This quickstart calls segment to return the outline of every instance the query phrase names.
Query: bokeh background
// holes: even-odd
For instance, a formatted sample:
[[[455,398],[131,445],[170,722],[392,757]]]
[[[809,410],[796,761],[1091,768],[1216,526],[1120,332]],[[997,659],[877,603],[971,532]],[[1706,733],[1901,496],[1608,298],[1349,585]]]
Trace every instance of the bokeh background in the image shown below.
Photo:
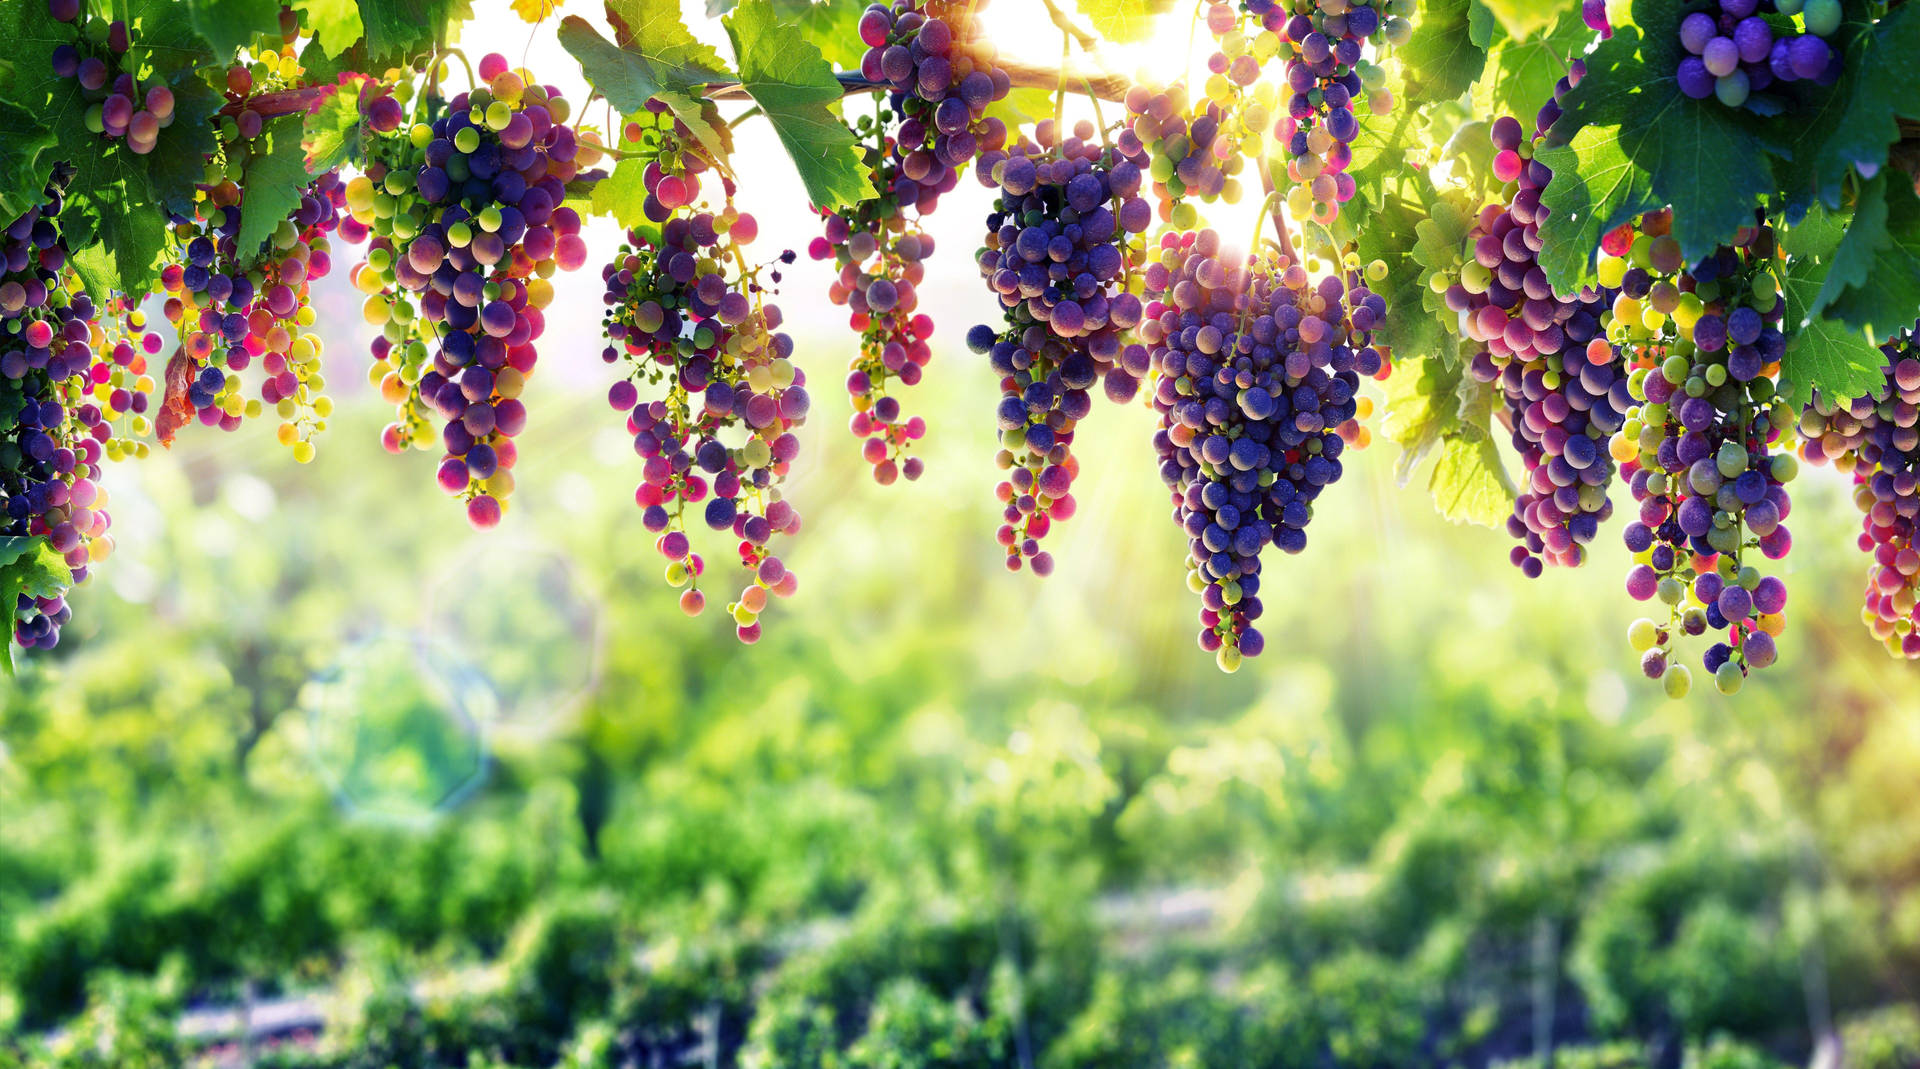
[[[1079,514],[1052,536],[1061,567],[1049,580],[1005,573],[993,534],[993,380],[959,338],[997,312],[969,265],[988,195],[970,182],[930,222],[940,247],[921,293],[940,325],[934,364],[906,404],[931,422],[920,482],[876,487],[858,457],[837,383],[855,343],[804,253],[780,295],[816,401],[789,493],[806,522],[786,557],[802,581],[746,649],[720,613],[682,617],[631,497],[639,465],[603,392],[597,270],[562,278],[530,401],[514,506],[499,530],[477,535],[434,485],[431,456],[383,454],[381,405],[364,384],[366,332],[343,268],[316,292],[339,413],[312,465],[296,466],[264,427],[188,430],[170,453],[110,472],[118,553],[79,594],[64,641],[0,694],[0,1065],[567,1066],[1693,1066],[1920,1065],[1920,676],[1888,658],[1857,621],[1865,566],[1845,485],[1821,470],[1796,483],[1783,657],[1732,700],[1703,687],[1676,703],[1640,677],[1626,639],[1625,554],[1609,531],[1586,568],[1529,582],[1507,563],[1505,534],[1440,521],[1419,487],[1396,486],[1392,446],[1357,453],[1318,509],[1307,553],[1268,566],[1268,653],[1226,677],[1203,652],[1143,408],[1101,408],[1083,431]],[[816,225],[768,132],[749,123],[739,133],[765,252],[804,247]],[[504,51],[585,98],[558,46],[484,0],[467,49]],[[1004,2],[992,14],[1017,53],[1058,47],[1036,5]],[[1229,235],[1251,228],[1251,204],[1213,213]],[[1111,62],[1180,62],[1165,46]],[[619,234],[598,223],[594,252],[611,255]]]

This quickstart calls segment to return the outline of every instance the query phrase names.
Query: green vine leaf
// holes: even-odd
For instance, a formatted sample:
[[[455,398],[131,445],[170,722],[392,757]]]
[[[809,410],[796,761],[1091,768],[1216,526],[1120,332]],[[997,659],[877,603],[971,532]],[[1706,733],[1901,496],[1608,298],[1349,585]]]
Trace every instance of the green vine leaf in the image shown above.
[[[1413,37],[1395,52],[1403,68],[1408,95],[1428,99],[1444,99],[1458,96],[1479,78],[1487,62],[1487,54],[1483,46],[1475,43],[1470,25],[1470,0],[1421,0]]]
[[[1793,151],[1798,168],[1808,172],[1814,194],[1831,207],[1839,207],[1849,173],[1872,173],[1886,164],[1891,146],[1900,139],[1898,118],[1920,116],[1920,66],[1912,61],[1920,51],[1920,14],[1910,5],[1899,5],[1878,22],[1869,24],[1862,13],[1844,23],[1831,42],[1847,64],[1840,78],[1820,102],[1817,114],[1787,116],[1802,133]]]
[[[1634,0],[1632,25],[1621,26],[1589,56],[1587,77],[1566,96],[1564,116],[1551,132],[1558,143],[1536,154],[1555,174],[1541,200],[1552,212],[1542,227],[1542,266],[1554,287],[1566,293],[1592,281],[1593,255],[1602,234],[1641,213],[1668,204],[1674,208],[1673,234],[1689,261],[1708,254],[1752,218],[1752,207],[1777,188],[1771,160],[1751,114],[1727,108],[1715,99],[1694,100],[1682,94],[1674,77],[1681,51],[1677,27],[1684,9],[1678,0]]]
[[[594,183],[589,202],[589,211],[595,215],[611,216],[623,229],[631,229],[648,223],[644,209],[647,192],[645,181],[646,162],[637,158],[620,161],[606,178]],[[636,144],[622,137],[619,146],[622,150],[637,148]]]
[[[341,83],[322,100],[318,107],[304,118],[302,138],[309,168],[314,174],[337,168],[351,159],[358,158],[364,150],[366,128],[358,102],[361,80],[351,79]]]
[[[818,47],[826,60],[837,68],[857,70],[868,48],[857,33],[860,19],[870,0],[770,0],[776,16],[781,23],[792,25],[803,36]],[[740,0],[705,0],[705,14],[710,18],[718,18],[733,11]]]
[[[52,167],[52,161],[44,152],[58,142],[51,130],[38,128],[33,114],[8,101],[0,101],[0,129],[9,130],[8,136],[0,139],[0,218],[11,220],[18,217],[41,201]]]
[[[608,18],[615,31],[616,42],[609,42],[577,15],[563,18],[559,33],[561,43],[581,64],[588,81],[624,115],[641,111],[650,99],[659,99],[715,159],[723,158],[731,146],[728,137],[710,119],[700,88],[708,83],[733,79],[720,55],[693,37],[680,20],[678,4],[670,0],[618,0],[608,5]]]
[[[1085,16],[1096,32],[1110,41],[1121,44],[1133,43],[1145,40],[1151,33],[1155,16],[1171,7],[1171,0],[1076,0],[1076,7]]]
[[[811,203],[821,209],[853,204],[875,195],[856,138],[831,107],[843,96],[843,88],[818,50],[776,20],[770,0],[745,0],[724,22],[735,51],[742,86],[765,113],[799,172]]]
[[[256,34],[279,37],[279,0],[188,0],[186,5],[193,28],[220,59],[230,57],[252,42]]]
[[[359,42],[366,32],[361,13],[356,0],[293,0],[291,6],[305,16],[306,27],[313,37],[315,45],[329,58],[338,58]]]
[[[1790,405],[1804,405],[1816,389],[1829,398],[1848,399],[1869,394],[1883,382],[1883,354],[1864,334],[1834,320],[1820,317],[1812,311],[1819,294],[1832,277],[1834,254],[1842,239],[1842,226],[1834,215],[1816,207],[1801,224],[1791,228],[1782,244],[1790,257],[1782,287],[1786,306],[1783,324],[1789,338],[1782,360],[1782,379]]]
[[[1488,50],[1485,69],[1473,89],[1474,114],[1489,119],[1512,114],[1527,126],[1539,107],[1549,99],[1558,80],[1567,73],[1572,58],[1581,55],[1594,35],[1584,22],[1576,5],[1568,4],[1550,30],[1519,40],[1500,32]]]
[[[1808,317],[1827,317],[1865,331],[1869,338],[1884,340],[1897,330],[1912,326],[1920,313],[1920,200],[1905,177],[1893,182],[1884,172],[1862,186],[1851,222],[1832,255],[1827,276],[1807,311]]]
[[[373,60],[398,64],[429,52],[437,41],[447,39],[449,25],[470,20],[473,16],[470,0],[358,0],[359,17],[363,26],[368,56]]]
[[[240,227],[235,243],[245,263],[251,263],[278,226],[298,208],[305,190],[313,178],[307,169],[302,140],[303,121],[298,115],[275,118],[265,129],[265,143],[257,141],[244,171],[245,196]]]
[[[1524,40],[1552,26],[1555,22],[1563,5],[1541,3],[1536,0],[1481,0],[1485,7],[1498,21],[1510,38]]]
[[[1464,375],[1465,362],[1456,357],[1450,361],[1437,356],[1396,355],[1394,371],[1385,383],[1386,410],[1381,433],[1401,446],[1402,454],[1396,465],[1396,479],[1405,487],[1425,460],[1439,450],[1427,483],[1437,509],[1452,522],[1496,526],[1504,522],[1516,491],[1490,433],[1488,421],[1493,401],[1490,387]]]
[[[6,607],[6,632],[0,639],[6,650],[6,656],[0,659],[0,668],[10,679],[15,673],[12,627],[12,610],[21,594],[37,598],[48,598],[63,595],[72,586],[72,574],[63,557],[52,549],[44,536],[0,536],[0,604]]]

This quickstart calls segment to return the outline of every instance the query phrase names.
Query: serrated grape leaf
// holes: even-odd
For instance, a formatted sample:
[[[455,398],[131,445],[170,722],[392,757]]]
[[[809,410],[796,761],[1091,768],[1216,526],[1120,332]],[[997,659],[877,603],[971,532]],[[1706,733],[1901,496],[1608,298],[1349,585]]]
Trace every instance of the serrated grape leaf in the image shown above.
[[[868,0],[771,0],[780,22],[793,24],[799,32],[818,47],[828,62],[842,69],[858,69],[867,47],[858,34],[859,19],[868,5]],[[718,18],[734,10],[739,0],[705,0],[705,15],[710,18]]]
[[[1091,24],[1094,30],[1109,41],[1122,44],[1133,43],[1144,40],[1151,32],[1155,16],[1172,6],[1171,0],[1075,0],[1075,5]]]
[[[312,36],[313,42],[327,58],[337,58],[362,39],[366,31],[357,0],[292,0],[291,7],[304,14],[307,32]],[[311,69],[312,65],[305,62],[305,50],[302,51],[303,66]]]
[[[470,0],[358,0],[359,15],[363,26],[368,56],[374,60],[395,63],[426,53],[435,42],[444,38],[451,23],[467,21],[473,17]]]
[[[1424,100],[1452,98],[1462,93],[1479,78],[1487,60],[1486,49],[1474,42],[1470,22],[1470,0],[1421,0],[1412,38],[1396,50],[1395,55],[1401,62],[1408,97]]]
[[[0,220],[10,221],[21,215],[41,201],[54,162],[45,151],[57,143],[52,131],[39,127],[31,113],[8,101],[0,101],[0,128],[9,132],[0,139]]]
[[[1790,257],[1830,257],[1844,235],[1848,221],[1840,214],[1815,205],[1805,217],[1788,228],[1779,242],[1781,249]]]
[[[695,37],[681,20],[679,0],[608,0],[605,9],[618,47],[642,52],[655,67],[669,77],[690,84],[699,79],[724,76],[727,68],[719,52]]]
[[[256,34],[279,36],[279,0],[187,0],[186,5],[193,28],[220,59],[230,57],[251,42]]]
[[[358,102],[361,83],[359,79],[349,79],[334,88],[303,121],[302,141],[310,171],[316,174],[335,169],[364,152],[366,128]]]
[[[593,184],[588,203],[590,212],[595,215],[611,216],[624,230],[647,225],[644,208],[647,191],[645,184],[646,161],[637,158],[620,161],[608,176]],[[637,148],[637,144],[621,137],[619,149],[626,151]]]
[[[13,625],[18,597],[23,594],[39,599],[62,596],[72,585],[71,571],[60,554],[54,551],[43,536],[10,536],[0,539],[0,620],[6,623],[5,634],[0,638],[7,655],[0,659],[0,668],[11,678],[16,670],[13,645]]]
[[[1543,3],[1538,0],[1480,0],[1512,39],[1523,40],[1553,25],[1557,18],[1562,5]]]
[[[1457,525],[1467,523],[1490,528],[1501,527],[1511,513],[1516,489],[1506,470],[1494,440],[1486,435],[1463,435],[1446,439],[1429,480],[1429,492],[1440,515]]]
[[[158,279],[162,256],[167,246],[167,220],[150,199],[131,195],[125,200],[104,200],[92,207],[93,229],[89,243],[75,248],[71,259],[95,302],[104,302],[107,289],[133,294],[147,293]],[[69,212],[61,213],[64,223]],[[82,204],[76,199],[70,205]]]
[[[1800,133],[1793,153],[1797,166],[1809,172],[1814,194],[1831,207],[1840,205],[1847,173],[1862,165],[1870,171],[1886,165],[1889,147],[1901,139],[1898,118],[1920,116],[1920,31],[1920,12],[1908,3],[1896,7],[1877,23],[1869,25],[1864,18],[1848,18],[1830,42],[1846,61],[1842,76],[1819,103],[1817,114],[1789,114],[1788,119]]]
[[[659,99],[717,160],[726,154],[728,141],[710,120],[699,89],[708,82],[733,80],[718,55],[696,41],[697,49],[674,43],[677,35],[661,31],[627,49],[608,41],[577,15],[563,18],[558,34],[561,44],[578,60],[589,83],[625,115],[641,111],[650,99]],[[678,34],[691,38],[682,25]]]
[[[1902,171],[1898,180],[1890,180],[1885,172],[1863,185],[1854,215],[1831,259],[1831,271],[1808,310],[1810,316],[1824,316],[1865,331],[1871,339],[1884,340],[1897,330],[1911,327],[1920,316],[1920,201]]]
[[[810,202],[816,207],[829,208],[854,204],[875,194],[856,138],[831,107],[843,94],[843,87],[817,49],[777,21],[769,0],[745,0],[723,21],[735,51],[742,86],[762,109],[799,172]]]
[[[1838,244],[1840,229],[1834,217],[1816,208],[1800,226],[1794,227],[1783,244],[1790,256],[1782,286],[1786,306],[1783,327],[1787,333],[1787,347],[1782,359],[1782,378],[1787,402],[1796,407],[1806,404],[1815,388],[1829,398],[1848,399],[1869,394],[1883,383],[1883,354],[1863,333],[1831,319],[1810,316],[1810,309],[1829,276],[1831,257]]]
[[[287,219],[299,207],[305,190],[313,177],[308,173],[302,142],[303,119],[298,116],[281,116],[267,125],[262,139],[255,139],[252,153],[245,166],[241,226],[235,242],[244,266],[250,266],[282,220]]]
[[[1000,118],[1010,130],[1016,130],[1053,115],[1053,93],[1037,87],[1015,87],[1010,89],[1006,96],[989,104],[984,116]]]
[[[1751,219],[1754,204],[1777,189],[1766,141],[1759,136],[1757,116],[1720,105],[1717,99],[1694,100],[1681,93],[1674,75],[1681,52],[1677,28],[1683,9],[1678,0],[1634,0],[1632,25],[1622,25],[1588,57],[1588,75],[1564,100],[1565,113],[1550,135],[1557,144],[1536,154],[1555,174],[1542,199],[1552,213],[1540,229],[1545,243],[1540,262],[1554,288],[1567,293],[1592,280],[1592,256],[1603,233],[1645,211],[1671,204],[1674,210],[1672,233],[1690,262],[1709,253]]]
[[[1582,54],[1594,35],[1585,25],[1577,6],[1569,4],[1550,30],[1519,41],[1503,34],[1489,49],[1485,69],[1472,90],[1475,114],[1491,118],[1506,114],[1516,116],[1528,127],[1538,108],[1549,100],[1556,82],[1567,72],[1571,58]]]
[[[1469,0],[1468,9],[1468,19],[1470,40],[1476,45],[1484,49],[1492,47],[1497,33],[1504,35],[1491,11],[1486,5],[1485,0]]]
[[[1395,471],[1400,485],[1407,486],[1419,465],[1439,449],[1427,486],[1439,512],[1450,521],[1495,526],[1504,522],[1516,491],[1485,423],[1492,404],[1490,388],[1465,378],[1463,361],[1446,362],[1438,357],[1397,356],[1386,384],[1386,412],[1381,431],[1403,449]]]
[[[524,21],[530,24],[538,24],[556,12],[565,0],[511,0],[510,7]]]
[[[1371,288],[1387,299],[1389,312],[1374,338],[1397,354],[1450,359],[1454,349],[1449,338],[1456,315],[1435,304],[1438,298],[1424,282],[1431,269],[1429,244],[1446,242],[1445,233],[1458,230],[1452,241],[1454,251],[1448,262],[1458,258],[1458,249],[1466,231],[1464,214],[1451,197],[1435,190],[1425,171],[1410,171],[1383,191],[1380,201],[1356,201],[1365,224],[1353,227],[1352,235],[1363,265],[1378,260],[1388,265],[1388,275]]]

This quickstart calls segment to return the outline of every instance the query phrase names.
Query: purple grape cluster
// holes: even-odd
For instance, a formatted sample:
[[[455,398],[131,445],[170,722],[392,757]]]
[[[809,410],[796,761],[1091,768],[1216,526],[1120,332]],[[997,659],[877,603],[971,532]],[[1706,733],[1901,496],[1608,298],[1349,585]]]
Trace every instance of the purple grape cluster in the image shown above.
[[[1003,148],[1009,135],[1003,120],[985,115],[987,107],[1006,96],[1011,84],[1008,74],[997,65],[995,45],[979,29],[976,21],[987,0],[893,0],[891,5],[875,3],[864,11],[859,22],[860,39],[868,46],[860,67],[867,80],[892,87],[891,104],[900,120],[892,149],[900,165],[889,186],[901,208],[914,207],[923,215],[935,210],[939,196],[954,189],[960,172],[978,153]]]
[[[1862,621],[1893,656],[1920,660],[1920,536],[1920,349],[1916,349],[1914,328],[1900,332],[1881,347],[1885,359],[1883,384],[1870,395],[1837,402],[1816,394],[1800,415],[1803,455],[1814,464],[1828,464],[1853,478],[1853,499],[1863,514],[1859,548],[1871,556],[1864,597]]]
[[[862,441],[862,454],[880,484],[891,484],[903,475],[911,482],[924,472],[924,460],[906,452],[925,433],[926,423],[920,416],[903,417],[900,399],[891,388],[916,386],[933,354],[928,341],[935,327],[931,315],[919,310],[918,286],[924,275],[924,261],[932,255],[935,240],[922,229],[921,213],[909,218],[894,191],[901,164],[878,119],[863,116],[854,123],[855,134],[864,140],[877,196],[845,208],[822,211],[824,235],[813,239],[808,252],[814,261],[833,261],[838,273],[827,292],[832,304],[849,308],[849,324],[862,337],[858,352],[851,362],[845,384],[854,408],[849,430]]]
[[[406,448],[422,407],[442,421],[438,483],[464,500],[468,519],[477,529],[496,526],[513,483],[510,470],[518,454],[512,440],[526,424],[526,409],[519,396],[539,357],[534,344],[544,330],[553,270],[578,270],[588,257],[578,212],[564,205],[566,183],[578,170],[579,143],[566,121],[571,110],[557,88],[533,83],[498,54],[488,54],[478,65],[484,84],[449,101],[446,113],[379,143],[367,174],[348,183],[347,203],[357,226],[342,229],[350,239],[369,232],[376,240],[355,281],[375,298],[366,306],[369,322],[384,329],[373,354],[396,374],[406,421],[390,426],[383,437],[390,450]],[[398,209],[391,215],[375,210],[383,191]],[[419,223],[403,232],[393,227],[396,216]]]
[[[1084,121],[1057,147],[1052,121],[1036,125],[1037,143],[1024,141],[1005,152],[989,152],[981,157],[980,181],[999,190],[976,262],[1006,312],[1004,329],[974,326],[967,341],[1003,377],[997,414],[1002,448],[997,461],[1010,476],[996,487],[1006,521],[997,533],[1012,571],[1028,563],[1039,576],[1051,573],[1054,559],[1038,545],[1054,521],[1065,520],[1075,509],[1069,491],[1078,467],[1070,452],[1074,426],[1091,410],[1090,390],[1102,381],[1108,397],[1121,404],[1134,398],[1147,368],[1145,349],[1130,342],[1126,332],[1139,323],[1143,305],[1126,287],[1132,238],[1150,226],[1153,212],[1141,196],[1141,161],[1093,143],[1094,127]]]
[[[1829,86],[1838,78],[1842,64],[1828,40],[1838,29],[1843,18],[1840,0],[1718,0],[1718,11],[1696,11],[1686,16],[1679,25],[1679,39],[1687,54],[1680,62],[1675,75],[1684,94],[1697,100],[1713,95],[1728,107],[1741,107],[1752,93],[1766,91],[1771,85],[1806,80]],[[1805,32],[1777,31],[1774,24],[1794,15],[1800,15]]]
[[[345,204],[345,188],[335,172],[315,177],[293,210],[259,249],[238,248],[244,203],[241,189],[225,179],[206,187],[195,217],[174,227],[183,260],[163,268],[160,282],[170,297],[165,310],[179,332],[183,352],[193,363],[192,379],[185,392],[186,416],[231,432],[246,415],[259,415],[263,405],[242,402],[240,374],[258,360],[263,371],[258,398],[282,419],[278,437],[302,463],[314,457],[313,435],[323,429],[333,406],[323,392],[320,337],[309,329],[315,318],[308,305],[311,283],[331,273],[330,239]],[[170,423],[161,427],[163,443],[173,435]]]
[[[93,301],[74,284],[57,220],[65,197],[57,184],[46,189],[47,201],[10,222],[0,237],[4,273],[0,275],[0,539],[38,539],[46,548],[28,547],[27,553],[52,551],[70,571],[73,584],[85,580],[93,563],[106,558],[113,549],[106,495],[99,482],[104,444],[112,438],[109,416],[92,396],[94,385],[106,383],[116,359],[133,360],[132,351],[97,353],[93,347],[95,310]],[[53,648],[71,615],[64,591],[20,594],[8,608],[11,638],[23,648]]]
[[[1578,62],[1537,116],[1532,141],[1524,137],[1519,120],[1504,115],[1492,123],[1493,173],[1505,185],[1498,200],[1484,206],[1466,241],[1462,266],[1443,294],[1448,308],[1460,316],[1461,334],[1481,345],[1467,369],[1477,381],[1499,384],[1512,443],[1523,460],[1525,475],[1506,528],[1518,542],[1509,557],[1529,578],[1541,575],[1546,564],[1577,566],[1613,508],[1606,494],[1617,471],[1607,445],[1631,403],[1619,354],[1599,335],[1612,294],[1590,286],[1567,298],[1554,292],[1538,262],[1545,211],[1540,202],[1553,173],[1531,154],[1559,114],[1557,99],[1579,81],[1584,69]]]
[[[792,595],[799,581],[770,544],[774,534],[798,534],[801,517],[783,496],[781,482],[801,449],[796,432],[811,409],[805,374],[792,363],[793,343],[754,269],[743,271],[744,249],[758,235],[755,218],[733,209],[731,179],[721,181],[728,203],[717,213],[697,201],[697,176],[708,167],[683,127],[656,113],[638,137],[630,128],[628,139],[652,157],[646,173],[654,231],[635,229],[617,257],[604,268],[607,339],[603,360],[624,370],[609,392],[610,405],[623,415],[644,469],[635,499],[667,565],[668,583],[684,588],[679,604],[689,616],[702,612],[707,600],[699,585],[706,564],[687,532],[697,518],[713,531],[731,533],[748,580],[728,609],[741,642],[756,643],[769,597]],[[782,264],[794,261],[789,251],[776,259]]]
[[[142,91],[133,71],[118,69],[131,44],[127,22],[118,19],[107,23],[103,42],[97,33],[88,33],[85,24],[92,18],[78,0],[48,0],[49,12],[55,21],[74,24],[79,31],[74,43],[62,43],[51,50],[51,70],[57,77],[75,80],[90,104],[84,119],[89,130],[110,139],[125,138],[128,149],[139,155],[153,152],[161,129],[171,125],[175,117],[175,96],[165,84],[153,84]]]
[[[1639,515],[1623,529],[1624,543],[1637,557],[1625,583],[1632,598],[1666,604],[1667,619],[1636,621],[1629,635],[1648,678],[1664,679],[1670,695],[1682,696],[1691,681],[1684,667],[1671,662],[1673,632],[1697,637],[1711,628],[1728,636],[1708,646],[1701,661],[1723,694],[1738,691],[1748,672],[1774,663],[1787,590],[1777,577],[1763,577],[1747,555],[1756,547],[1767,559],[1780,559],[1790,550],[1788,483],[1798,469],[1792,453],[1771,451],[1795,418],[1778,397],[1777,363],[1786,346],[1780,325],[1786,304],[1768,267],[1777,254],[1771,228],[1756,225],[1676,277],[1655,277],[1639,266],[1627,270],[1614,308],[1625,338],[1641,304],[1677,312],[1653,342],[1641,344],[1628,384],[1635,402],[1619,437]]]
[[[1245,7],[1263,26],[1281,37],[1286,58],[1287,100],[1285,117],[1276,125],[1275,138],[1285,147],[1289,179],[1310,193],[1309,212],[1322,225],[1330,224],[1355,191],[1354,179],[1345,172],[1351,161],[1351,145],[1360,130],[1354,101],[1366,95],[1370,110],[1378,114],[1392,108],[1391,93],[1384,88],[1382,70],[1366,58],[1365,46],[1399,45],[1411,38],[1412,26],[1400,10],[1412,5],[1394,0],[1387,15],[1370,3],[1281,3],[1276,0],[1245,0]]]
[[[1371,332],[1386,314],[1385,300],[1357,283],[1350,291],[1337,276],[1312,284],[1304,269],[1274,251],[1246,258],[1225,252],[1215,231],[1165,234],[1144,276],[1149,300],[1139,332],[1155,374],[1153,403],[1161,422],[1154,438],[1162,479],[1171,491],[1174,521],[1189,538],[1188,583],[1201,597],[1199,644],[1228,672],[1264,649],[1265,639],[1255,625],[1260,616],[1261,553],[1270,543],[1291,554],[1304,550],[1315,499],[1342,474],[1341,454],[1357,432],[1359,376],[1377,373],[1382,357],[1371,345]]]

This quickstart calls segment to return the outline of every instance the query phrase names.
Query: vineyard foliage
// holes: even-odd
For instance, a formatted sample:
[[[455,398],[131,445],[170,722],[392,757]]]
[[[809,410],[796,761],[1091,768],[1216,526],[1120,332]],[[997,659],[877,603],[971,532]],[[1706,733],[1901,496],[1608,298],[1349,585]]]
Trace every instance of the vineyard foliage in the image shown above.
[[[803,524],[786,482],[818,384],[846,375],[860,451],[881,483],[919,478],[923,436],[968,433],[910,416],[913,387],[938,347],[998,380],[999,541],[1011,570],[1054,571],[1044,537],[1075,514],[1076,436],[1100,397],[1155,408],[1160,473],[1189,544],[1186,584],[1200,596],[1198,644],[1229,671],[1261,650],[1263,551],[1299,552],[1348,451],[1380,435],[1400,446],[1403,481],[1420,472],[1443,516],[1509,530],[1511,559],[1527,575],[1584,562],[1594,538],[1622,536],[1637,558],[1627,593],[1665,606],[1628,635],[1647,675],[1685,695],[1681,646],[1711,631],[1699,661],[1723,692],[1777,659],[1787,593],[1765,569],[1789,550],[1787,487],[1802,455],[1854,474],[1871,564],[1864,617],[1894,655],[1919,656],[1912,393],[1920,383],[1910,335],[1920,314],[1919,18],[1909,4],[1857,0],[1406,0],[1169,4],[1135,0],[1041,1],[1063,44],[1058,64],[1029,60],[1025,42],[996,41],[984,1],[610,0],[602,12],[522,0],[512,10],[565,46],[594,95],[574,102],[502,57],[463,54],[464,0],[19,0],[0,9],[0,219],[8,220],[1,500],[0,589],[18,646],[51,647],[72,613],[64,594],[112,554],[109,466],[189,433],[271,417],[297,460],[312,460],[332,410],[327,375],[362,374],[396,410],[384,444],[439,454],[436,481],[484,529],[511,507],[526,388],[553,305],[553,274],[602,263],[612,401],[640,458],[642,520],[689,615],[718,590],[743,642],[801,581],[782,558]],[[850,361],[797,348],[772,297],[799,250],[764,249],[735,192],[780,177],[735,156],[734,127],[768,123],[798,178],[790,208],[820,213],[825,235],[809,252],[839,268],[830,296],[859,336]],[[927,272],[978,272],[1005,310],[1003,323],[943,325],[973,352],[929,341],[942,317],[917,299]],[[326,350],[307,287],[336,270],[366,296],[372,362]],[[967,177],[996,195],[979,250],[935,249],[921,223]],[[1151,40],[1207,57],[1196,84],[1145,85],[1104,67],[1107,47]],[[1206,227],[1210,204],[1261,201],[1262,234],[1246,249]],[[627,232],[621,250],[588,250],[580,228],[596,215]],[[1066,94],[1106,104],[1098,123],[1061,118]]]

